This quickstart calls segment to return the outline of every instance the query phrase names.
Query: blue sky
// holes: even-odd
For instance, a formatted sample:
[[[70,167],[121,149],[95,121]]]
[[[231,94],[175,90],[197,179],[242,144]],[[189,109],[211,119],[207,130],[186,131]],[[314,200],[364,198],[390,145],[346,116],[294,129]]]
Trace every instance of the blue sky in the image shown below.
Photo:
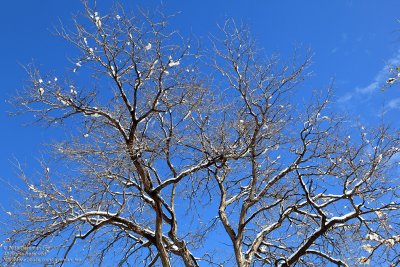
[[[304,51],[310,47],[315,54],[310,70],[314,73],[302,90],[324,89],[334,78],[336,105],[337,111],[347,113],[368,125],[373,125],[379,118],[379,114],[384,111],[386,120],[398,126],[397,118],[400,111],[400,88],[394,87],[381,92],[380,88],[387,78],[386,67],[388,63],[400,64],[400,1],[396,0],[376,1],[372,0],[298,1],[293,0],[269,1],[254,0],[242,1],[237,0],[165,1],[166,9],[172,12],[182,12],[170,22],[185,35],[193,34],[202,38],[206,45],[208,33],[217,31],[216,25],[223,22],[225,18],[232,17],[249,25],[260,46],[269,54],[275,52],[279,53],[283,59],[289,59],[295,47],[300,47]],[[52,0],[30,1],[29,0],[2,1],[0,20],[0,47],[1,59],[0,70],[1,90],[0,121],[1,125],[0,138],[0,180],[13,183],[17,178],[12,162],[15,157],[29,169],[38,168],[37,159],[45,149],[42,144],[60,136],[57,131],[36,126],[21,126],[31,120],[30,116],[11,117],[6,114],[14,109],[6,103],[23,84],[27,77],[21,65],[33,62],[47,70],[67,71],[72,66],[68,59],[74,52],[60,39],[52,35],[53,27],[59,25],[59,19],[67,26],[71,23],[71,15],[83,9],[79,0],[57,1]],[[159,0],[141,0],[139,1],[122,1],[128,8],[136,5],[150,9],[159,4]],[[0,196],[1,205],[7,208],[14,197],[7,186],[2,186]],[[5,215],[0,208],[0,218]]]

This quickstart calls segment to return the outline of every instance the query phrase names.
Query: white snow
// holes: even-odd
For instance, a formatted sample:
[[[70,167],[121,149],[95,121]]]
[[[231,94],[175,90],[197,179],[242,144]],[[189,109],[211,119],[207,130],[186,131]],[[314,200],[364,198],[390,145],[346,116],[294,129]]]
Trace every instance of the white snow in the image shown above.
[[[96,15],[97,12],[95,12],[95,17],[94,20],[95,18],[95,23],[98,28],[101,28],[101,22],[100,17]]]
[[[191,115],[191,111],[189,110],[187,114],[184,116],[183,120],[185,120]]]
[[[361,248],[370,253],[372,253],[374,249],[373,248],[370,244],[365,244],[361,246]]]
[[[151,49],[152,48],[152,44],[150,43],[149,43],[144,47],[146,51]]]
[[[77,94],[77,92],[74,86],[72,85],[70,85],[70,92],[71,94],[76,96]]]
[[[116,75],[115,68],[112,66],[110,66],[112,73],[113,77],[114,76]]]
[[[366,238],[367,240],[380,241],[380,239],[379,235],[378,235],[375,233],[369,233],[371,234],[367,234]]]
[[[392,238],[388,238],[390,239],[386,239],[384,242],[387,246],[392,247],[395,245],[395,240]]]
[[[170,60],[169,64],[167,65],[170,67],[174,67],[180,65],[180,61],[179,60],[177,61]]]
[[[388,84],[393,84],[396,80],[396,78],[389,78],[387,81]]]
[[[67,103],[63,98],[59,97],[57,99],[64,105],[68,104]]]

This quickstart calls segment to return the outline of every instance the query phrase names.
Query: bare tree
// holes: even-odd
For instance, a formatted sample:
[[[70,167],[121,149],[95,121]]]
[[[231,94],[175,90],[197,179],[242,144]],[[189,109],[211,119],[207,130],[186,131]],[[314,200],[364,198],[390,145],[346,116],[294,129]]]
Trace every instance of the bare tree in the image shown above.
[[[70,77],[58,78],[53,74],[43,74],[34,66],[27,67],[30,83],[15,99],[22,112],[32,112],[39,123],[69,127],[72,136],[52,145],[51,162],[42,161],[43,172],[39,180],[20,173],[28,188],[19,190],[26,200],[12,215],[12,230],[7,235],[6,245],[16,248],[11,255],[2,256],[5,264],[17,263],[26,258],[26,248],[48,246],[56,259],[52,264],[61,266],[67,263],[68,257],[77,253],[85,260],[101,265],[136,266],[328,266],[353,266],[374,263],[380,265],[398,266],[400,261],[398,246],[400,241],[399,224],[399,131],[384,125],[369,130],[332,112],[331,90],[325,95],[315,94],[310,104],[296,103],[299,83],[308,76],[305,70],[311,61],[309,56],[298,63],[300,56],[287,64],[280,63],[277,57],[264,57],[247,30],[230,20],[220,27],[222,34],[212,37],[209,51],[201,52],[174,31],[168,30],[167,17],[160,13],[142,13],[136,17],[126,14],[120,6],[105,16],[85,3],[85,12],[75,20],[75,30],[62,29],[57,33],[80,51]],[[74,80],[74,71],[87,78]]]

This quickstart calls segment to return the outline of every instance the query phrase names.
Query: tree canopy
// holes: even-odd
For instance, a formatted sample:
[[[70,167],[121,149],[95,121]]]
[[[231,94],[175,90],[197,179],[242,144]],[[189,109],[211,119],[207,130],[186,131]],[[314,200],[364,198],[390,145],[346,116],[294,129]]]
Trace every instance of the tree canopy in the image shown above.
[[[332,111],[332,87],[314,95],[308,104],[296,103],[297,88],[308,75],[311,54],[295,55],[291,62],[283,62],[276,56],[264,56],[246,27],[237,25],[233,20],[227,20],[203,50],[197,42],[185,38],[167,24],[170,17],[158,11],[129,14],[119,5],[107,14],[103,14],[84,1],[84,12],[74,20],[75,29],[60,28],[57,34],[75,47],[79,53],[69,74],[64,77],[43,71],[33,65],[27,67],[29,82],[25,89],[19,92],[14,101],[21,113],[33,113],[35,122],[48,126],[64,127],[72,133],[64,140],[51,144],[51,165],[44,159],[40,179],[29,178],[21,169],[21,177],[27,187],[19,190],[25,200],[12,214],[12,229],[7,234],[7,245],[17,248],[3,257],[3,264],[16,264],[28,259],[27,248],[44,246],[51,248],[50,255],[55,255],[54,265],[63,266],[71,256],[79,254],[83,261],[100,265],[127,266],[353,266],[368,264],[396,266],[400,263],[399,242],[399,131],[383,124],[371,130]]]

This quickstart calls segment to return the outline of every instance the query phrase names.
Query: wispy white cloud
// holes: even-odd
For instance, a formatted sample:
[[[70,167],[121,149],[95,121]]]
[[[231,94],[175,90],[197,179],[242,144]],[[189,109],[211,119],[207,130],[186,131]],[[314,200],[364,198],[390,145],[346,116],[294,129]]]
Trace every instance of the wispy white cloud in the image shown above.
[[[339,44],[333,48],[331,50],[331,54],[335,54],[337,51],[341,49],[342,46],[346,44],[348,40],[348,36],[346,32],[342,32]]]
[[[385,77],[376,77],[375,80],[368,85],[364,87],[360,88],[359,87],[355,89],[355,93],[358,94],[368,94],[373,92],[377,90],[384,82],[386,80]],[[381,76],[381,74],[377,75],[380,76]]]
[[[345,102],[346,102],[352,99],[353,95],[353,93],[346,93],[346,94],[338,99],[338,101],[342,103]]]
[[[342,103],[347,102],[351,100],[356,97],[360,97],[374,92],[379,90],[386,82],[390,74],[389,71],[391,67],[400,65],[400,48],[395,55],[387,61],[387,62],[384,67],[381,68],[376,75],[372,81],[367,85],[363,87],[359,87],[355,88],[352,92],[347,93],[343,96],[338,99],[338,101]]]
[[[390,101],[389,102],[387,106],[390,109],[400,109],[400,98],[395,98],[397,99],[394,99]]]

